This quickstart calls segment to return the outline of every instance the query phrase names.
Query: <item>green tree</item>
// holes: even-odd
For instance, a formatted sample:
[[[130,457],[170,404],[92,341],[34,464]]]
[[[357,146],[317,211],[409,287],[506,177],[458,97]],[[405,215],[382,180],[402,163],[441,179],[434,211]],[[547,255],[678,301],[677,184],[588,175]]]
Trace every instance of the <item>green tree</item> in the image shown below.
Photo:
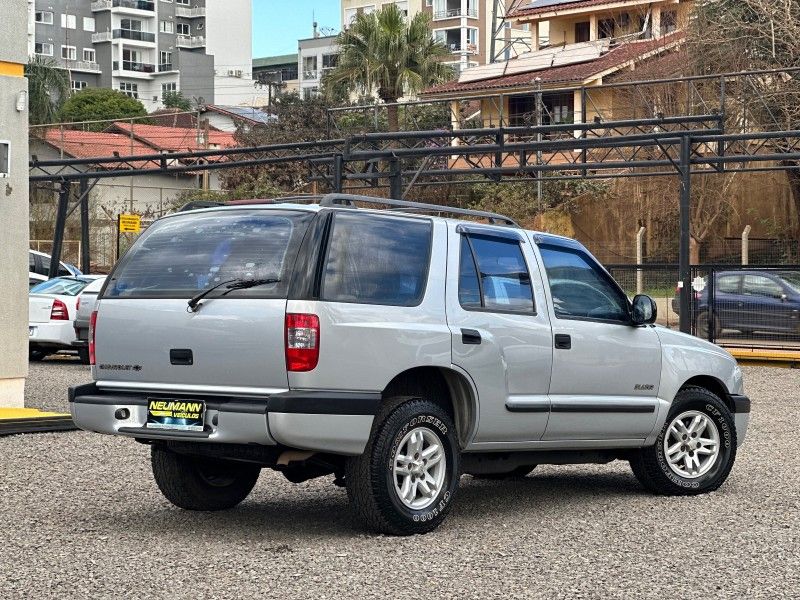
[[[162,101],[163,106],[166,108],[178,109],[184,111],[188,111],[192,109],[192,104],[190,100],[184,97],[181,91],[171,91],[163,94]]]
[[[147,116],[147,112],[141,102],[119,91],[105,88],[89,88],[72,95],[64,104],[59,115],[63,122],[107,121],[127,119]],[[109,124],[100,122],[87,125],[87,130],[101,130],[106,128]]]
[[[409,21],[395,4],[387,4],[379,11],[368,14],[359,14],[349,28],[341,33],[338,38],[340,53],[337,65],[327,76],[326,83],[334,89],[343,84],[350,90],[366,95],[375,94],[388,105],[387,116],[390,131],[399,131],[398,109],[395,103],[404,95],[416,93],[429,86],[450,79],[453,75],[453,70],[441,61],[450,54],[444,45],[433,40],[429,15],[420,12]]]
[[[29,123],[34,124],[44,124],[56,122],[60,108],[69,95],[69,77],[65,70],[57,68],[57,64],[53,59],[36,55],[34,55],[24,70],[29,83]]]

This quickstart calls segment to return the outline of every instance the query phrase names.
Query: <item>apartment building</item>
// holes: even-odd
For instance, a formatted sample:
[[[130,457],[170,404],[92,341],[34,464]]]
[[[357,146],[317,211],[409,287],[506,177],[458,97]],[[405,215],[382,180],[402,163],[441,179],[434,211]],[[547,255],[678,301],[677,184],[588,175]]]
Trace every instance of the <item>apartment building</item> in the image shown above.
[[[318,34],[315,25],[313,38],[298,40],[298,58],[299,92],[302,97],[308,98],[318,94],[321,88],[323,75],[337,65],[339,51],[336,35],[322,36]]]
[[[205,103],[237,104],[252,96],[251,0],[29,0],[28,54],[50,57],[69,72],[71,87],[75,92],[91,86],[116,89],[140,100],[149,111],[161,108],[164,94],[179,90],[188,98]]]
[[[528,25],[531,50],[509,60],[464,70],[457,80],[428,89],[422,95],[427,98],[480,99],[482,117],[486,124],[522,125],[535,123],[540,119],[543,124],[575,123],[584,119],[624,117],[625,105],[618,96],[623,93],[605,89],[592,93],[592,106],[583,107],[580,91],[562,92],[564,88],[599,85],[634,69],[643,62],[666,56],[683,43],[683,29],[688,20],[692,0],[535,0],[522,6],[511,15],[520,26]]]
[[[359,13],[369,14],[388,4],[395,4],[411,18],[419,12],[427,12],[431,17],[434,37],[450,50],[452,58],[446,61],[458,71],[492,62],[492,38],[496,36],[495,53],[506,59],[528,50],[528,25],[523,25],[517,28],[510,28],[510,22],[504,23],[502,18],[514,4],[514,0],[499,0],[496,13],[494,0],[391,0],[387,1],[373,0],[342,0],[342,25],[345,29]]]

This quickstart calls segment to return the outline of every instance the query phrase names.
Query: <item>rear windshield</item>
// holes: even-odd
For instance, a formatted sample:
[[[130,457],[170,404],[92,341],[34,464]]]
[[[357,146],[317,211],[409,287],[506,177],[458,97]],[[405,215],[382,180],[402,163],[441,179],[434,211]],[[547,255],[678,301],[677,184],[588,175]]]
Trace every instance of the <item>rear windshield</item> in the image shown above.
[[[205,289],[228,281],[260,279],[275,279],[279,281],[242,290],[231,291],[225,297],[285,298],[294,258],[305,231],[314,214],[307,211],[250,210],[212,212],[173,217],[156,222],[140,237],[117,268],[104,293],[105,298],[188,298]]]
[[[61,295],[70,296],[76,296],[86,287],[89,282],[77,279],[67,278],[56,278],[41,283],[30,288],[29,292],[35,294]]]

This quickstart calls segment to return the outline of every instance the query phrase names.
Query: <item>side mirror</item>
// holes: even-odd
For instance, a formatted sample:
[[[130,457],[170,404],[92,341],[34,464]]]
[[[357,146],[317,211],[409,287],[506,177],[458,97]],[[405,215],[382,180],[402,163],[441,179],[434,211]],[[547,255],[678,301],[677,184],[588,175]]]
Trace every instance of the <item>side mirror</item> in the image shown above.
[[[651,324],[655,322],[657,317],[657,306],[654,300],[650,297],[646,295],[636,295],[632,302],[632,311],[631,316],[632,324],[638,326]]]

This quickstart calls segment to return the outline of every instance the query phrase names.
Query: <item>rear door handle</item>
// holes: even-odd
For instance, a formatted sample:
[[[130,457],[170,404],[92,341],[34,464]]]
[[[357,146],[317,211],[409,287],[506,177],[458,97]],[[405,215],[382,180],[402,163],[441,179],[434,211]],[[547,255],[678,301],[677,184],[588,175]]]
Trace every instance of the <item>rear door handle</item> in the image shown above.
[[[567,350],[571,349],[571,336],[566,334],[557,334],[554,336],[555,348],[558,349]]]
[[[461,328],[462,339],[462,343],[466,345],[480,345],[482,341],[481,335],[479,331],[471,329],[465,329]]]
[[[188,366],[193,365],[193,353],[191,349],[170,349],[170,363],[173,365]]]

